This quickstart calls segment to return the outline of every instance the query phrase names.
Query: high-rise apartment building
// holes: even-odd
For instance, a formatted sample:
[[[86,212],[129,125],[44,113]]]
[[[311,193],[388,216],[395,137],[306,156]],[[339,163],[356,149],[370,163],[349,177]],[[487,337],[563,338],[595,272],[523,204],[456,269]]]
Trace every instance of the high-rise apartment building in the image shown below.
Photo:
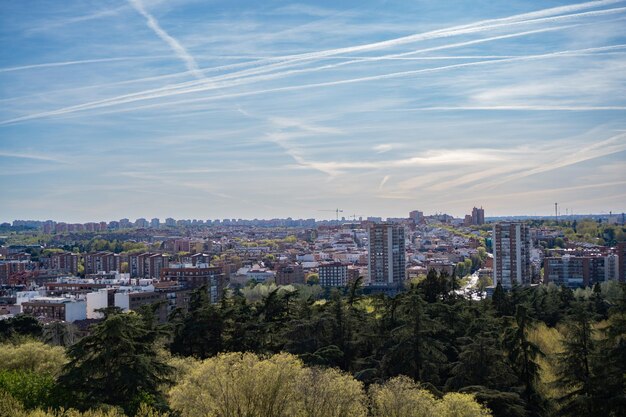
[[[474,207],[472,211],[471,218],[472,225],[483,225],[485,222],[484,211],[483,207],[479,208]]]
[[[530,259],[531,243],[529,227],[522,223],[513,222],[511,223],[499,223],[494,225],[493,230],[493,256],[494,264],[493,268],[494,284],[500,283],[505,288],[509,289],[514,285],[530,285],[532,273]]]
[[[415,223],[419,223],[423,220],[424,216],[422,211],[416,210],[414,210],[409,213],[409,218],[413,220]]]
[[[379,224],[371,224],[368,230],[369,236],[369,259],[368,263],[369,275],[369,283],[372,285],[388,285],[386,286],[400,285],[404,282],[406,272],[405,233],[403,225],[385,223]]]

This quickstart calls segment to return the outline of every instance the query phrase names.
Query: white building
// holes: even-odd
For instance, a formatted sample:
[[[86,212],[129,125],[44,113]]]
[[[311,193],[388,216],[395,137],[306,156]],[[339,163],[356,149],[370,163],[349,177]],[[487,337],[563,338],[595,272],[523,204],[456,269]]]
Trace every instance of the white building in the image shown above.
[[[100,289],[95,292],[91,292],[86,294],[86,317],[89,319],[96,319],[103,318],[103,313],[95,311],[99,309],[104,309],[109,306],[108,301],[109,293],[109,289]]]

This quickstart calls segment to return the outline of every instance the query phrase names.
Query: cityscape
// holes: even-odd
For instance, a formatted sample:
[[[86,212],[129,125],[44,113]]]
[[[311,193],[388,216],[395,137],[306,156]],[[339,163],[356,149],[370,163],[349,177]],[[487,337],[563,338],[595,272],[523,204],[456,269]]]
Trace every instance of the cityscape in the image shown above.
[[[313,285],[322,289],[345,288],[358,279],[365,293],[383,293],[393,295],[402,290],[412,281],[423,279],[431,270],[468,281],[461,290],[475,297],[490,297],[497,285],[509,291],[515,286],[554,285],[577,289],[613,282],[626,282],[626,242],[624,214],[558,218],[558,214],[541,220],[517,221],[486,221],[484,209],[475,207],[463,219],[444,214],[425,215],[419,210],[411,211],[406,218],[357,217],[347,220],[340,209],[335,210],[336,220],[294,219],[251,220],[233,219],[198,220],[144,219],[80,223],[17,220],[0,225],[2,231],[0,253],[0,283],[4,295],[2,313],[12,315],[26,312],[43,320],[73,321],[102,318],[102,308],[119,307],[126,311],[160,300],[168,300],[162,306],[162,321],[176,308],[189,309],[190,292],[205,286],[212,302],[217,302],[228,287],[244,287],[251,284]],[[590,226],[596,234],[578,234],[578,229]]]
[[[22,0],[0,2],[0,295],[0,417],[626,417],[626,0],[401,1],[385,0],[224,2],[189,0]]]

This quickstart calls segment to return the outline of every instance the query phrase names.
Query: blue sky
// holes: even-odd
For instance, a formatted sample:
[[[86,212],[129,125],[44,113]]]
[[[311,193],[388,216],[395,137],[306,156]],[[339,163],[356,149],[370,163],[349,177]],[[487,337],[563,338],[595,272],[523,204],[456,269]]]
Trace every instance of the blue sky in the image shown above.
[[[172,0],[90,0],[38,1],[24,0],[0,2],[0,221],[29,218],[83,221],[144,217],[213,218],[333,217],[333,207],[362,216],[405,216],[413,209],[464,215],[476,204],[492,215],[552,213],[554,202],[577,213],[621,211],[626,209],[626,1],[567,2],[563,1],[322,1],[308,2]]]

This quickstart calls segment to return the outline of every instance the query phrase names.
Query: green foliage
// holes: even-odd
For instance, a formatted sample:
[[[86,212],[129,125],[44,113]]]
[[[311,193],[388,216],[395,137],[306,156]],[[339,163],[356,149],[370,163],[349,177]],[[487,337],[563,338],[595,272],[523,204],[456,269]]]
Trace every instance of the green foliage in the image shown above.
[[[0,370],[0,392],[5,392],[21,403],[24,407],[29,409],[40,408],[46,408],[53,405],[53,393],[55,385],[54,378],[47,374],[24,370]]]
[[[474,395],[459,393],[448,393],[440,399],[435,397],[432,393],[424,389],[409,378],[402,376],[391,379],[382,385],[373,385],[369,391],[374,416],[388,417],[488,417],[492,415],[489,410],[474,400]]]
[[[32,337],[36,338],[41,336],[43,328],[39,322],[34,317],[22,314],[19,314],[14,317],[4,320],[0,320],[0,342],[21,336]]]
[[[83,409],[99,404],[107,404],[121,407],[129,413],[133,413],[142,402],[157,405],[164,403],[159,387],[167,382],[172,369],[159,354],[156,344],[159,333],[154,327],[151,321],[137,314],[111,314],[101,323],[93,327],[90,335],[82,339],[68,349],[69,362],[58,380],[62,389],[72,395],[72,404]]]
[[[592,370],[592,364],[595,347],[590,313],[582,302],[577,302],[567,323],[567,333],[563,341],[564,351],[558,355],[558,376],[557,385],[567,390],[566,394],[558,398],[561,405],[559,414],[571,416],[586,416],[591,417],[597,415],[600,405],[596,394],[601,388],[600,381],[595,380]]]
[[[67,362],[64,348],[50,346],[37,341],[30,340],[23,343],[17,344],[6,344],[0,345],[0,370],[33,372],[32,373],[51,376],[55,377],[59,375],[63,367]]]
[[[93,416],[126,414],[154,417],[168,407],[166,395],[174,381],[169,404],[176,415],[201,415],[211,407],[228,407],[237,404],[250,415],[339,416],[487,415],[485,406],[496,416],[601,415],[611,417],[625,417],[624,380],[626,361],[626,297],[623,284],[607,283],[577,292],[551,285],[505,291],[499,286],[491,300],[472,300],[456,294],[457,278],[431,271],[425,279],[393,297],[381,294],[362,296],[358,281],[349,288],[327,292],[324,300],[309,286],[254,285],[241,291],[228,291],[217,304],[210,303],[206,287],[193,293],[189,312],[177,311],[170,317],[168,332],[154,320],[154,309],[146,308],[138,314],[123,314],[113,309],[106,312],[106,320],[90,329],[90,335],[67,348],[69,361],[55,386],[54,376],[66,360],[63,347],[48,346],[19,336],[38,324],[27,318],[18,322],[19,332],[10,331],[12,344],[0,347],[0,365],[7,388],[0,389],[10,409],[56,406],[92,410]],[[49,326],[43,336],[50,342],[60,346],[64,326]],[[15,409],[14,416],[54,416],[57,411]],[[64,415],[81,416],[81,411],[70,410]]]
[[[72,323],[55,321],[44,326],[42,338],[47,344],[58,346],[68,347],[75,343],[78,339],[78,329]]]
[[[537,359],[545,354],[528,337],[528,332],[531,327],[531,318],[529,317],[527,308],[523,305],[518,305],[515,316],[511,323],[505,331],[504,336],[504,344],[505,348],[508,352],[509,359],[512,367],[524,388],[522,396],[531,407],[531,411],[533,415],[539,415],[543,404],[543,399],[541,398],[537,389],[537,384],[539,380],[539,372],[540,368]]]

